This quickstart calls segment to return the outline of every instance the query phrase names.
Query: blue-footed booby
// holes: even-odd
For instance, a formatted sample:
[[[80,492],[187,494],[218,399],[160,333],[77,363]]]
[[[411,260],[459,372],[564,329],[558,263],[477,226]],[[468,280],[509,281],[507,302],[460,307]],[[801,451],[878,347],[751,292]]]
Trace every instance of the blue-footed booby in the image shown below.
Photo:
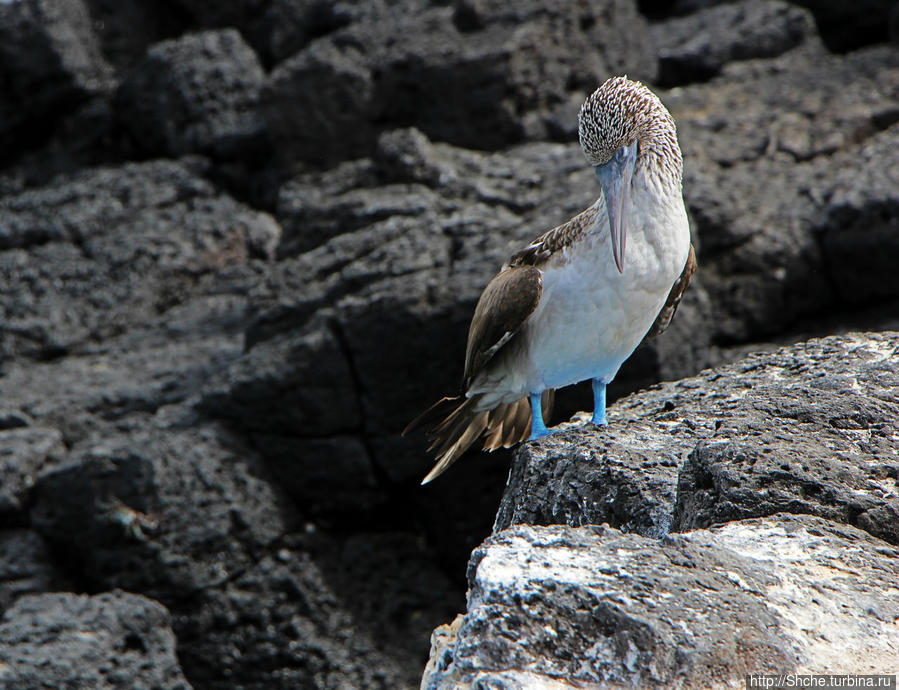
[[[446,414],[429,434],[438,461],[422,483],[438,477],[483,434],[485,451],[549,434],[542,414],[555,389],[590,379],[594,394],[593,424],[606,424],[605,391],[622,364],[645,338],[665,330],[696,268],[682,189],[682,157],[672,116],[653,92],[638,82],[620,76],[607,80],[584,102],[578,117],[580,143],[587,161],[594,167],[602,191],[595,203],[565,223],[550,230],[510,258],[485,288],[476,306],[468,336],[462,396],[442,399],[409,425],[405,432]]]

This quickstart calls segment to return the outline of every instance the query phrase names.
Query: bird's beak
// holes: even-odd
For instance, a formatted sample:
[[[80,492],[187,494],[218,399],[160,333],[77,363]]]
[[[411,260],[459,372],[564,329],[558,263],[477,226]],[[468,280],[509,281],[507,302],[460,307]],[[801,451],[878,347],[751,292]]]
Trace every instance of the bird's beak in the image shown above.
[[[610,226],[613,255],[618,271],[623,272],[626,241],[626,213],[629,206],[630,187],[637,155],[637,142],[618,150],[606,164],[595,166],[595,171],[603,191]]]

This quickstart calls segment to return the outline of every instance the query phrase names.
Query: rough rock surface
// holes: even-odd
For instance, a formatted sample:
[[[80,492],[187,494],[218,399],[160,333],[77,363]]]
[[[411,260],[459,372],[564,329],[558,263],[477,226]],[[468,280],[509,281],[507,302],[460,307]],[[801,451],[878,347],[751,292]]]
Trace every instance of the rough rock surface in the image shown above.
[[[887,22],[894,0],[861,0],[855,3],[848,3],[841,0],[796,0],[792,3],[807,8],[814,15],[816,27],[828,48],[835,52],[845,52],[887,40]],[[643,0],[642,6],[653,15],[663,19],[671,16],[686,15],[724,4],[727,4],[735,0],[677,0],[673,2],[650,0]]]
[[[610,426],[598,430],[589,421],[579,420],[568,430],[560,431],[540,442],[528,443],[515,454],[512,468],[494,526],[494,533],[515,524],[567,524],[573,526],[607,523],[622,530],[652,537],[662,537],[670,531],[679,470],[688,445],[670,434],[669,425],[659,421],[666,409],[665,403],[644,418],[634,414],[624,426],[617,423],[616,406],[609,410]],[[620,401],[619,406],[627,405],[635,396]]]
[[[899,53],[883,47],[866,49],[840,60],[809,46],[772,60],[734,63],[704,88],[693,85],[673,90],[666,100],[678,123],[685,159],[685,194],[699,241],[703,286],[707,289],[711,310],[712,341],[722,344],[766,339],[806,318],[833,323],[837,314],[845,322],[875,307],[888,312],[887,303],[896,299],[896,274],[883,269],[879,256],[893,257],[897,251],[895,177],[893,154],[899,134]],[[836,244],[853,252],[833,252]]]
[[[266,481],[258,459],[225,433],[214,428],[176,429],[180,420],[165,421],[149,418],[116,436],[89,437],[74,445],[63,467],[42,474],[34,487],[31,520],[40,533],[78,566],[82,575],[104,589],[121,588],[165,600],[177,592],[209,589],[253,565],[261,551],[286,530],[278,508],[278,498]]]
[[[36,476],[48,468],[60,463],[66,452],[61,433],[57,429],[28,426],[22,426],[0,431],[0,476],[2,480],[0,487],[0,514],[10,517],[23,510],[30,490],[34,483]]]
[[[50,591],[70,589],[71,584],[63,579],[52,561],[51,554],[44,541],[36,532],[25,529],[5,529],[0,532],[0,615],[21,596],[27,594],[39,594]]]
[[[248,155],[246,150],[263,136],[264,123],[258,111],[259,96],[264,80],[264,73],[256,55],[235,30],[226,29],[190,35],[154,45],[119,87],[117,110],[137,149],[142,153],[178,156],[189,153],[207,153],[220,156]]]
[[[734,61],[777,56],[816,36],[811,13],[781,0],[743,0],[739,2],[718,5],[685,17],[676,18],[653,25],[651,32],[659,53],[659,83],[669,86],[708,79],[718,73],[724,65]]]
[[[859,530],[811,516],[776,515],[765,519],[734,522],[709,530],[673,535],[658,541],[604,527],[516,526],[493,536],[474,552],[469,566],[468,613],[433,637],[432,655],[421,686],[426,688],[535,687],[567,687],[581,682],[616,687],[736,687],[748,673],[891,673],[899,647],[896,634],[899,599],[894,583],[899,571],[899,551]]]
[[[25,690],[37,690],[48,687],[145,690],[190,690],[189,685],[179,668],[169,613],[162,605],[141,596],[115,591],[91,596],[62,593],[22,596],[5,614],[0,623],[0,680],[5,686]]]
[[[417,486],[428,465],[423,439],[398,436],[408,419],[458,384],[468,321],[479,292],[511,251],[590,204],[600,191],[576,144],[576,114],[585,95],[612,72],[654,80],[662,54],[651,35],[675,20],[706,26],[716,0],[567,2],[236,0],[215,4],[189,0],[17,0],[0,4],[0,606],[13,611],[2,624],[12,635],[27,634],[22,596],[50,591],[91,592],[122,587],[166,605],[183,675],[195,688],[417,687],[430,631],[462,608],[465,560],[493,524],[513,453],[473,454],[434,485]],[[807,1],[816,29],[801,10],[771,2],[746,3],[743,23],[716,22],[707,43],[674,46],[716,73],[707,83],[669,60],[670,91],[652,84],[678,120],[686,164],[686,192],[702,269],[668,332],[633,356],[609,394],[613,398],[661,380],[683,378],[772,339],[785,344],[837,331],[897,329],[899,63],[886,40],[885,0],[851,3]],[[514,521],[600,520],[653,537],[670,528],[682,497],[697,525],[796,507],[890,537],[891,508],[872,504],[891,486],[875,462],[847,471],[847,486],[810,468],[763,466],[772,486],[763,505],[735,493],[728,480],[753,481],[702,441],[715,435],[703,420],[687,450],[656,432],[663,415],[636,407],[629,427],[660,454],[647,463],[620,438],[608,446],[577,430],[565,435],[604,483],[592,504],[553,495],[528,468],[519,478],[544,504],[516,504]],[[821,437],[862,458],[882,449],[873,420],[869,430],[833,429]],[[589,405],[589,390],[560,392],[558,419]],[[802,403],[841,409],[832,394],[812,385]],[[779,406],[791,434],[827,421],[789,418],[799,407]],[[755,417],[737,405],[727,418],[736,427]],[[855,390],[869,422],[883,411]],[[839,30],[854,52],[831,53]],[[840,16],[818,41],[827,11]],[[558,463],[575,485],[574,463]]]
[[[373,20],[356,22],[310,44],[274,69],[265,94],[267,114],[281,154],[320,164],[370,154],[383,122],[414,124],[431,137],[468,147],[494,148],[525,139],[545,137],[552,110],[568,102],[568,92],[591,90],[601,75],[627,70],[635,77],[651,78],[655,73],[655,57],[648,49],[646,24],[628,0],[609,0],[593,5],[568,0],[550,5],[532,0],[512,6],[497,2],[459,2],[455,7],[417,7],[418,3],[400,4]]]
[[[270,0],[262,12],[251,20],[245,33],[256,51],[267,65],[275,65],[285,60],[305,47],[315,38],[329,34],[354,22],[370,20],[379,10],[383,10],[383,3],[325,2],[318,0]]]
[[[246,262],[249,257],[271,254],[281,231],[270,215],[245,207],[220,192],[198,174],[205,164],[201,161],[159,161],[88,170],[38,189],[31,189],[0,199],[0,247],[6,250],[0,256],[0,276],[9,289],[0,297],[3,319],[0,328],[0,353],[5,357],[20,354],[41,358],[54,357],[92,341],[101,341],[148,322],[158,313],[174,306],[205,277]]]
[[[899,450],[895,441],[899,431],[899,332],[831,337],[748,357],[738,362],[628,396],[609,409],[609,426],[598,430],[589,424],[525,445],[518,451],[497,518],[496,531],[515,523],[583,525],[603,523],[649,536],[781,512],[806,513],[859,527],[882,539],[899,545]]]
[[[468,609],[452,626],[436,630],[423,687],[479,687],[491,683],[599,683],[630,687],[705,687],[734,685],[749,673],[889,673],[898,648],[899,597],[892,581],[899,569],[899,396],[899,332],[828,337],[765,353],[626,397],[609,409],[609,427],[577,426],[526,445],[517,452],[492,537],[474,552],[470,563]]]
[[[91,96],[111,89],[114,84],[112,70],[101,54],[88,11],[82,0],[18,0],[0,4],[0,144],[5,149],[17,149],[24,143],[20,137],[32,138],[27,133],[36,120],[45,128],[50,126],[62,111]]]
[[[165,1],[152,3],[141,0],[84,0],[93,21],[93,28],[104,56],[119,72],[126,72],[143,58],[149,46],[165,39],[173,38],[195,28],[186,12],[172,3]]]
[[[884,41],[887,37],[887,22],[891,9],[896,5],[890,0],[862,0],[856,4],[848,4],[839,0],[796,0],[796,4],[806,7],[815,14],[817,24],[823,38],[831,49],[837,51],[847,51],[868,44]]]

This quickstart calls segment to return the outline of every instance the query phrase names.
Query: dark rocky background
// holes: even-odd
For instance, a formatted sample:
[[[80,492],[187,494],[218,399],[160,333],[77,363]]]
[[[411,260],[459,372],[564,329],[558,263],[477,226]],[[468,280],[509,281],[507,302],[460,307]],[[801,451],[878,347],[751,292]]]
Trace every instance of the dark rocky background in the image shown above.
[[[896,0],[781,0],[411,1],[239,0],[211,4],[189,0],[0,0],[0,624],[0,680],[21,687],[297,688],[416,687],[427,657],[429,632],[464,608],[468,553],[490,533],[512,454],[471,455],[433,485],[417,487],[429,464],[422,438],[401,439],[398,432],[415,413],[458,386],[468,321],[479,292],[511,250],[588,205],[599,192],[576,144],[576,112],[584,97],[609,75],[624,73],[651,83],[677,119],[686,161],[685,188],[701,269],[670,330],[626,364],[612,392],[617,397],[663,379],[679,379],[757,349],[850,329],[882,330],[899,326],[899,11]],[[676,466],[648,492],[670,492],[634,512],[589,517],[655,537],[670,526],[663,508],[676,490]],[[775,513],[734,507],[686,487],[677,500],[693,501],[681,529]],[[691,471],[716,478],[727,453],[696,453]],[[560,396],[558,420],[589,403],[588,392],[577,388]],[[506,498],[500,518],[530,521],[538,507],[514,504]]]

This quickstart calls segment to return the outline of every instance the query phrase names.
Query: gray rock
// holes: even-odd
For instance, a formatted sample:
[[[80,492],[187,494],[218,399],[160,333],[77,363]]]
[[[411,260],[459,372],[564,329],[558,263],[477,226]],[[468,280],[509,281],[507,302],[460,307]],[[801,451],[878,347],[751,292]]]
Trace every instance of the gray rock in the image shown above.
[[[324,533],[310,542],[286,535],[288,518],[306,510],[301,504],[294,510],[280,485],[288,478],[306,492],[307,501],[325,504],[302,484],[285,456],[277,479],[240,438],[216,425],[201,422],[177,396],[160,405],[151,417],[136,405],[151,397],[152,386],[131,373],[137,371],[173,394],[167,376],[190,388],[199,384],[167,366],[188,366],[190,354],[202,361],[216,351],[196,352],[197,345],[211,345],[187,339],[184,350],[160,350],[158,371],[152,374],[141,361],[151,350],[147,343],[128,360],[107,356],[81,362],[74,356],[48,364],[40,381],[32,368],[28,396],[18,394],[39,421],[66,410],[91,408],[91,421],[66,427],[73,447],[67,465],[42,474],[33,491],[28,519],[47,539],[55,562],[66,564],[66,572],[80,582],[90,581],[101,587],[125,587],[162,600],[173,613],[181,661],[188,677],[200,684],[232,683],[238,677],[244,687],[269,688],[280,682],[295,686],[410,687],[425,636],[423,621],[433,621],[434,591],[421,588],[411,604],[409,590],[390,602],[390,619],[379,622],[386,603],[371,594],[429,574],[424,582],[438,589],[439,617],[447,615],[461,595],[420,554],[384,541],[377,532],[368,539],[346,541]],[[53,381],[59,389],[51,404],[42,388]],[[354,541],[357,546],[344,557],[330,552]],[[418,638],[399,644],[409,627],[418,631]],[[85,381],[77,377],[99,370],[105,375]],[[323,452],[318,474],[333,461]],[[380,574],[371,567],[373,558],[384,562]],[[123,390],[123,379],[131,375],[132,390]],[[311,521],[304,526],[313,536],[319,533]],[[343,510],[355,496],[347,493],[342,505]],[[365,554],[359,540],[375,552]]]
[[[27,501],[27,495],[36,478],[42,471],[60,464],[66,455],[66,448],[62,441],[62,434],[56,429],[27,426],[0,431],[0,515],[19,512]]]
[[[269,3],[264,13],[250,25],[248,39],[265,65],[276,65],[308,45],[315,33],[309,25],[314,12],[313,8],[327,5],[316,0],[275,0]],[[329,33],[328,29],[339,28],[339,24],[332,27],[325,26],[321,33]]]
[[[277,490],[263,479],[266,475],[257,456],[241,446],[238,438],[215,426],[180,428],[185,420],[167,420],[132,417],[130,432],[106,432],[83,440],[72,449],[68,466],[43,473],[36,482],[30,516],[32,524],[86,579],[104,588],[121,588],[142,593],[169,604],[177,603],[182,592],[218,586],[253,564],[258,554],[286,530]]]
[[[84,4],[88,7],[95,31],[99,40],[104,57],[121,72],[127,72],[143,57],[148,47],[162,40],[188,32],[191,27],[191,18],[172,3],[157,3],[140,0],[84,0]]]
[[[774,573],[776,584],[763,591],[767,608],[778,616],[778,627],[786,632],[801,661],[798,671],[806,674],[887,673],[897,650],[897,641],[889,630],[889,622],[895,619],[899,599],[888,583],[894,579],[899,565],[897,549],[855,528],[808,516],[788,516],[783,514],[757,520],[744,520],[684,534],[683,538],[697,546],[727,549],[753,561],[761,569]]]
[[[190,690],[179,666],[169,613],[163,606],[144,597],[117,591],[91,596],[62,593],[23,596],[6,612],[0,624],[0,680],[8,687],[29,690],[51,687],[95,688],[105,690],[116,688],[142,690]]]
[[[830,50],[837,52],[844,52],[887,40],[887,23],[893,0],[862,0],[856,3],[846,3],[839,0],[796,0],[796,4],[806,7],[814,13],[822,37]]]
[[[899,611],[899,601],[893,583],[899,571],[898,551],[859,530],[813,517],[775,516],[763,520],[745,521],[656,541],[605,527],[517,526],[491,537],[473,554],[469,569],[468,608],[461,620],[434,633],[431,657],[422,682],[424,688],[529,687],[567,687],[588,683],[626,687],[704,687],[737,684],[749,673],[889,673],[895,657],[895,638],[884,631]],[[853,576],[845,577],[849,563]]]
[[[37,594],[71,587],[71,583],[66,582],[52,562],[51,555],[42,538],[34,531],[23,529],[5,529],[0,532],[0,615],[8,609],[16,599],[27,594]]]
[[[231,367],[225,380],[217,378],[209,382],[204,399],[203,409],[217,416],[227,418],[249,430],[266,434],[285,434],[292,430],[299,436],[307,435],[321,438],[353,432],[361,426],[353,374],[343,354],[336,332],[326,326],[299,337],[278,337],[252,349]],[[304,434],[304,429],[314,429],[315,433]]]
[[[609,74],[627,70],[633,76],[652,77],[656,63],[648,47],[646,25],[629,0],[610,0],[597,7],[585,7],[574,0],[550,7],[528,2],[511,11],[496,3],[460,3],[457,8],[435,7],[414,13],[398,7],[383,12],[369,21],[358,21],[311,44],[275,69],[266,88],[266,110],[281,157],[323,164],[370,154],[385,121],[398,125],[415,125],[433,139],[479,148],[495,148],[526,139],[545,137],[550,111],[568,98],[569,91],[587,92]]]
[[[380,179],[389,182],[418,183],[435,189],[456,182],[456,167],[452,162],[452,156],[443,156],[440,147],[435,147],[422,132],[414,128],[387,131],[379,137],[373,161]]]
[[[674,0],[670,10],[671,14],[676,16],[688,14],[735,1],[736,0]]]
[[[276,65],[302,49],[317,37],[326,35],[355,21],[363,21],[379,11],[383,11],[383,3],[325,2],[321,0],[271,0],[264,11],[251,22],[246,33],[250,42],[266,64]]]
[[[24,140],[42,140],[49,125],[69,108],[92,95],[107,92],[114,86],[112,70],[101,55],[88,11],[81,0],[18,0],[0,3],[0,83],[4,92],[0,104],[0,143],[6,151],[19,149]]]
[[[233,28],[188,35],[154,45],[121,84],[116,97],[117,115],[140,154],[154,156],[160,155],[175,156],[198,152],[224,157],[250,156],[254,150],[259,149],[264,135],[264,122],[258,110],[259,97],[265,75],[254,52]]]
[[[382,22],[394,21],[400,17],[411,17],[425,11],[435,4],[429,0],[405,0],[399,3],[388,0],[369,0],[362,2],[355,0],[271,0],[266,3],[263,11],[255,16],[243,33],[267,65],[276,65],[295,54],[316,39],[328,35],[355,24],[364,31],[366,27]]]
[[[706,80],[717,74],[723,65],[733,61],[777,56],[815,37],[814,23],[811,13],[781,0],[743,0],[739,2],[717,5],[681,18],[676,18],[653,25],[651,33],[659,55],[659,83],[668,86]]]
[[[859,527],[891,543],[899,543],[899,498],[895,485],[899,457],[892,438],[898,434],[899,400],[896,396],[899,333],[831,337],[752,356],[742,361],[629,396],[611,407],[608,427],[597,429],[590,424],[525,446],[518,451],[497,518],[496,531],[518,522],[580,525],[601,522],[649,536],[704,527],[712,524],[784,512],[812,514]]]
[[[718,373],[723,377],[733,376],[738,387],[716,401],[715,432],[697,443],[680,473],[674,529],[685,530],[722,522],[783,512],[806,513],[853,525],[894,544],[899,544],[899,494],[896,489],[899,454],[894,442],[899,428],[899,399],[894,392],[899,381],[899,336],[894,333],[821,339],[767,356],[755,356]]]
[[[121,158],[120,148],[121,134],[116,124],[110,97],[104,93],[60,110],[57,120],[41,129],[42,147],[22,150],[18,152],[12,147],[10,153],[19,153],[10,158],[11,165],[6,168],[6,174],[17,183],[17,188],[8,190],[11,195],[26,189],[40,187],[51,184],[62,176],[74,176],[83,169],[118,164]],[[23,135],[20,141],[27,141],[27,137]]]
[[[256,446],[266,459],[266,465],[281,487],[296,504],[305,517],[336,516],[348,511],[365,513],[388,500],[387,493],[377,480],[372,458],[363,438],[357,433],[338,436],[329,436],[319,439],[300,436],[253,434]]]
[[[880,302],[894,298],[899,292],[899,277],[892,268],[899,259],[899,238],[896,231],[899,214],[899,176],[893,153],[899,145],[899,126],[893,125],[886,131],[873,136],[856,152],[834,156],[833,165],[842,169],[836,174],[828,202],[826,218],[816,230],[821,242],[824,261],[832,279],[837,301],[844,308]],[[850,164],[850,157],[857,167],[850,173],[843,168]],[[887,116],[899,120],[899,106]]]
[[[840,0],[794,0],[793,4],[809,9],[814,17],[817,29],[829,50],[836,53],[844,53],[855,50],[861,47],[884,42],[888,39],[887,24],[892,0],[864,0],[854,3],[847,3]],[[676,0],[672,4],[659,2],[663,15],[683,15],[732,2],[735,0]]]
[[[264,0],[231,0],[214,3],[208,3],[201,0],[176,0],[176,4],[182,7],[189,12],[196,22],[204,27],[236,26],[241,27],[265,6]]]
[[[186,164],[158,161],[86,171],[37,189],[0,199],[0,247],[13,250],[0,252],[0,277],[9,288],[0,299],[4,317],[0,332],[0,353],[6,357],[24,352],[39,357],[56,356],[89,341],[102,341],[149,320],[192,293],[204,276],[219,275],[256,257],[269,256],[281,233],[271,216],[252,210],[217,192]]]
[[[245,320],[246,304],[240,297],[218,298],[205,296],[172,307],[163,315],[149,321],[144,327],[77,356],[71,355],[37,365],[22,358],[4,367],[3,391],[42,424],[60,431],[66,444],[73,445],[95,432],[102,434],[105,426],[134,414],[153,413],[189,400],[212,375],[238,358],[242,352],[242,339],[237,331]]]
[[[375,130],[372,120],[375,116],[374,85],[368,59],[351,43],[338,44],[327,39],[321,39],[279,65],[269,76],[262,93],[262,104],[277,154],[286,159],[295,158],[322,164],[345,158],[357,158],[370,152]]]
[[[616,528],[650,537],[662,537],[670,530],[677,485],[678,470],[683,461],[687,444],[685,439],[671,434],[662,413],[651,419],[632,418],[622,425],[612,411],[609,427],[597,430],[588,420],[584,429],[559,432],[541,441],[522,446],[515,455],[510,476],[497,514],[494,534],[514,524],[566,524],[573,526],[607,523]]]
[[[331,558],[317,558],[317,563],[343,607],[353,614],[356,625],[369,633],[379,649],[397,658],[422,661],[427,652],[427,641],[435,620],[445,620],[456,613],[465,594],[456,581],[456,569],[447,569],[439,560],[436,553],[417,536],[404,531],[362,531],[335,545],[337,549]],[[419,662],[414,670],[421,670]]]
[[[672,90],[664,99],[678,123],[687,169],[712,162],[724,167],[738,169],[742,164],[763,160],[802,169],[802,163],[826,162],[828,156],[841,151],[850,151],[896,122],[898,108],[893,86],[897,57],[894,51],[884,46],[863,50],[844,57],[831,56],[813,44],[807,44],[774,59],[741,61],[726,65],[722,75],[706,85],[695,85]]]
[[[272,687],[412,688],[414,668],[404,668],[381,651],[379,641],[387,622],[378,620],[357,620],[341,600],[337,598],[329,581],[308,554],[285,547],[272,554],[262,556],[256,564],[237,573],[219,588],[200,591],[176,613],[175,627],[184,650],[180,655],[185,670],[197,686],[237,686],[251,690],[265,690]],[[369,577],[368,573],[358,573],[357,577]]]
[[[376,193],[369,189],[350,189],[336,198],[326,192],[312,188],[307,179],[290,181],[281,187],[277,212],[284,231],[284,240],[278,248],[283,257],[312,250],[338,235],[352,233],[385,220],[395,225],[411,223],[432,211],[439,205],[440,199],[432,191],[419,185],[407,184],[386,185],[378,188]]]
[[[30,426],[34,422],[29,416],[20,410],[6,408],[8,409],[0,409],[0,430],[6,430]]]
[[[897,188],[886,183],[892,166],[887,159],[895,144],[899,102],[895,97],[896,51],[878,47],[838,59],[804,48],[776,59],[732,64],[707,87],[690,86],[673,90],[664,97],[678,123],[686,163],[685,194],[700,243],[700,273],[713,312],[714,341],[729,343],[760,341],[791,328],[802,318],[826,319],[838,311],[849,326],[855,313],[869,305],[871,296],[883,301],[897,298],[896,276],[866,250],[868,237],[877,242],[879,256],[893,257],[896,233],[890,231]],[[847,247],[846,228],[863,215],[871,225],[871,234],[852,233],[860,248],[836,254]],[[849,276],[858,297],[842,286]]]

